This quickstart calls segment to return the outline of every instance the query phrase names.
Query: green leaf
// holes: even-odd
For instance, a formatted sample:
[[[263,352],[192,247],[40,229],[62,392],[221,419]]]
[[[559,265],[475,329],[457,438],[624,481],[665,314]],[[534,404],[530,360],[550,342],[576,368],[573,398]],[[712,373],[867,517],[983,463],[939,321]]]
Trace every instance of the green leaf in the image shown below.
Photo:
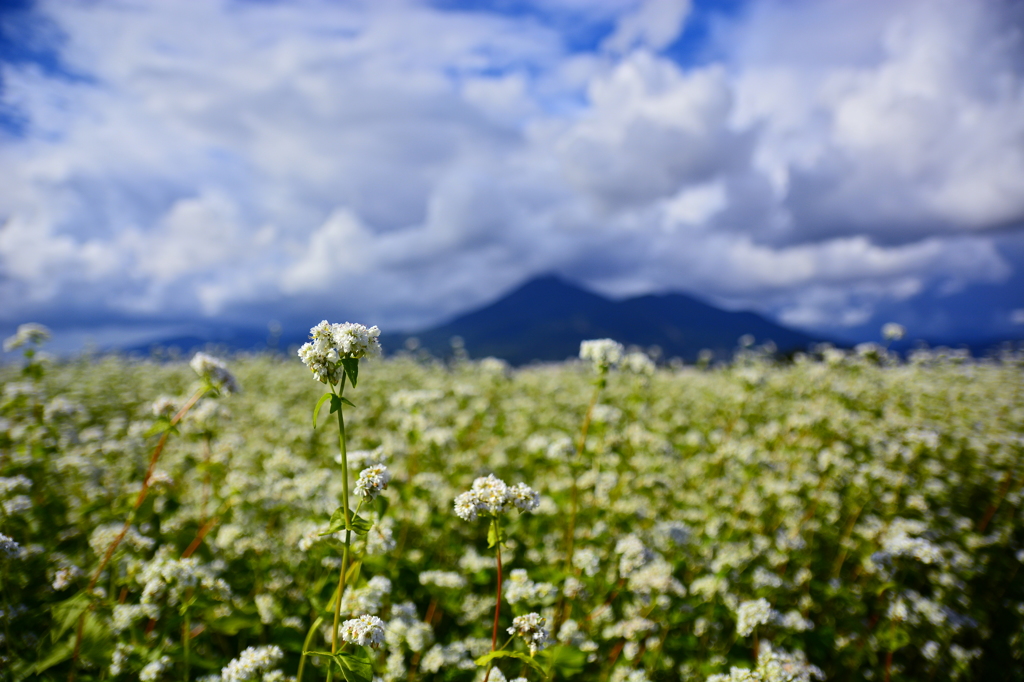
[[[341,673],[347,682],[372,682],[373,676],[372,666],[369,660],[362,656],[352,653],[342,652],[335,655],[334,659],[341,669]]]
[[[338,395],[332,395],[331,400],[331,406],[330,413],[333,414],[338,411],[341,407],[342,402]]]
[[[70,598],[54,605],[52,609],[53,625],[51,633],[51,641],[56,642],[62,638],[67,631],[76,625],[79,618],[90,605],[88,594],[82,591]]]
[[[355,358],[345,358],[341,361],[346,374],[354,388],[356,386],[358,375],[358,366],[359,360]]]
[[[316,404],[313,413],[313,426],[315,430],[317,424],[318,414],[324,402],[330,398],[335,394],[328,392],[323,394]]]
[[[73,641],[70,637],[68,640],[49,647],[46,654],[29,670],[37,675],[54,666],[70,658],[73,652]]]
[[[494,659],[503,658],[512,658],[524,662],[543,676],[544,672],[542,665],[533,658],[521,652],[503,651],[493,651],[475,660],[477,666],[485,666],[491,663]]]
[[[322,536],[329,535],[344,530],[350,530],[360,535],[365,535],[371,528],[373,524],[351,511],[349,513],[349,526],[345,525],[345,511],[344,507],[339,507],[332,515],[328,529],[318,535]]]
[[[342,397],[340,399],[342,403],[346,404],[352,407],[356,407],[354,403],[352,403],[349,399]]]
[[[219,618],[215,618],[208,621],[209,628],[213,632],[222,633],[231,636],[237,635],[240,631],[258,627],[261,622],[258,617],[252,617],[236,615]]]
[[[165,416],[161,416],[156,421],[145,433],[143,437],[148,437],[170,431],[171,432],[177,432],[177,427],[171,423],[171,419]]]
[[[586,664],[587,653],[570,646],[555,646],[538,653],[537,657],[545,662],[550,666],[562,677],[568,678],[581,673]]]
[[[362,561],[360,560],[356,560],[350,565],[347,572],[345,581],[346,585],[350,585],[354,586],[356,583],[360,574]]]
[[[507,539],[507,536],[504,530],[498,531],[497,526],[497,521],[495,518],[489,526],[488,535],[488,547],[493,548],[496,544],[500,543],[504,545]]]

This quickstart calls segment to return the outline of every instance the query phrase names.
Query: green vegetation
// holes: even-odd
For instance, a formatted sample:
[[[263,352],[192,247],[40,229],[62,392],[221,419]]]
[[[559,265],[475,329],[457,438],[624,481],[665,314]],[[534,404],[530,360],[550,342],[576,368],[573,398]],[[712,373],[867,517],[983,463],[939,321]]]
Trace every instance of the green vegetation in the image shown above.
[[[511,369],[496,360],[439,362],[408,356],[360,363],[357,383],[321,407],[316,430],[311,413],[324,391],[296,357],[237,357],[226,363],[242,391],[229,395],[215,373],[200,381],[189,366],[109,357],[0,367],[0,680],[282,680],[295,677],[303,657],[304,680],[326,679],[329,665],[345,680],[496,682],[512,678],[622,682],[719,679],[806,680],[821,672],[827,680],[1024,679],[1024,490],[1024,364],[1016,354],[983,363],[925,353],[898,364],[879,348],[857,355],[835,351],[782,365],[751,351],[726,368],[650,368],[641,361],[599,372],[581,363]],[[483,497],[465,498],[457,516],[456,496],[507,481],[509,502],[486,519]],[[386,624],[383,643],[372,625],[361,631],[346,619],[377,616]],[[346,620],[349,641],[367,644],[345,650],[332,624]],[[347,519],[339,504],[350,495],[358,516]],[[380,464],[355,488],[359,471]],[[344,409],[343,442],[335,423]]]

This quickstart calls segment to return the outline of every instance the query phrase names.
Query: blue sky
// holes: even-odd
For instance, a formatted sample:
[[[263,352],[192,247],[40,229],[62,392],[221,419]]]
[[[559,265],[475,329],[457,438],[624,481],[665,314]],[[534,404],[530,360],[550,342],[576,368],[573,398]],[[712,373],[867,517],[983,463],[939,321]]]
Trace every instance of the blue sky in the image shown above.
[[[677,0],[496,0],[484,2],[202,0],[4,3],[0,27],[0,334],[30,319],[51,325],[68,344],[135,342],[221,325],[306,327],[327,316],[411,331],[487,302],[533,276],[554,272],[611,296],[682,290],[728,308],[757,310],[785,324],[846,339],[874,339],[881,322],[899,320],[917,337],[964,339],[1024,337],[1024,9],[1010,0],[779,0],[704,2]]]

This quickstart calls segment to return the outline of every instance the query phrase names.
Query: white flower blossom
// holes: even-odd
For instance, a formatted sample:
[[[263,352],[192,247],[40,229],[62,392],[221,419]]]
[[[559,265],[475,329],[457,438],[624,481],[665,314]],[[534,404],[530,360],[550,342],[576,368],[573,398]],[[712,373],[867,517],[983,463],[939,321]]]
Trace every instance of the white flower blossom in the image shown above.
[[[510,635],[522,637],[529,648],[531,657],[538,651],[546,648],[550,642],[550,636],[548,631],[545,627],[546,619],[534,612],[513,618],[513,625],[506,630]]]
[[[468,521],[474,520],[480,515],[496,516],[514,507],[522,511],[532,511],[539,506],[539,494],[523,482],[510,487],[492,474],[488,476],[475,479],[470,491],[457,495],[454,504],[454,510],[457,516]]]
[[[8,352],[29,343],[36,344],[40,344],[46,341],[51,337],[51,333],[49,329],[41,324],[33,323],[26,323],[19,326],[15,334],[4,340],[3,345],[4,352]]]
[[[773,620],[776,614],[766,599],[760,599],[741,602],[736,610],[737,620],[737,633],[743,637],[749,636],[757,625],[769,623]]]
[[[466,584],[466,579],[458,573],[438,570],[423,571],[419,575],[419,582],[423,585],[434,585],[440,587],[451,589],[462,589]]]
[[[883,325],[881,333],[883,338],[890,341],[898,341],[905,337],[906,331],[905,327],[897,323],[890,322]]]
[[[611,339],[598,339],[581,341],[579,357],[584,360],[590,360],[597,371],[602,372],[619,365],[624,353],[624,347],[619,343]]]
[[[216,387],[228,393],[237,393],[239,389],[236,379],[227,369],[226,364],[221,360],[202,352],[197,352],[189,363],[193,370],[201,377],[207,380]]]
[[[310,329],[310,341],[302,345],[298,350],[299,357],[319,382],[335,385],[340,381],[343,371],[342,361],[348,359],[372,358],[381,355],[381,348],[378,339],[380,332],[376,326],[368,328],[359,324],[352,323],[330,324],[325,320]]]
[[[344,641],[363,646],[369,646],[376,649],[384,640],[385,636],[384,628],[385,624],[380,618],[370,615],[363,615],[355,619],[347,620],[341,625],[340,635]]]
[[[357,480],[355,487],[355,493],[363,497],[368,500],[373,500],[386,488],[391,479],[391,475],[387,467],[381,464],[376,464],[362,470]]]
[[[220,675],[222,682],[244,682],[255,680],[257,676],[271,671],[283,658],[283,651],[277,645],[267,645],[256,647],[248,647],[236,658],[230,661],[221,671]]]
[[[169,656],[161,656],[161,657],[147,664],[139,673],[139,680],[142,682],[152,682],[159,679],[162,675],[171,665],[171,660]]]

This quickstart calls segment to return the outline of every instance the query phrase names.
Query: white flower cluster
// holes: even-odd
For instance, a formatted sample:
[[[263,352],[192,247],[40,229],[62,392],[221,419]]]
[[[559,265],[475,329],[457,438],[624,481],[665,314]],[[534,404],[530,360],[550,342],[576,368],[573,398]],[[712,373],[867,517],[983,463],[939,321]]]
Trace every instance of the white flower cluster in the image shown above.
[[[522,511],[531,511],[539,507],[539,494],[523,482],[509,487],[505,482],[492,475],[475,479],[470,491],[458,495],[453,503],[456,515],[465,520],[471,521],[482,515],[496,516],[514,507]]]
[[[298,354],[303,363],[309,368],[318,381],[335,385],[342,379],[342,360],[376,357],[382,353],[378,338],[381,331],[375,326],[369,328],[355,323],[340,323],[331,324],[325,320],[310,329],[311,341],[304,344],[298,349]]]
[[[384,576],[373,576],[367,584],[359,588],[347,587],[342,602],[342,612],[346,614],[353,614],[357,613],[370,614],[380,612],[384,600],[392,591],[392,581]]]
[[[511,604],[515,604],[521,602],[529,604],[544,603],[553,601],[558,591],[555,585],[548,583],[537,583],[529,579],[527,571],[523,569],[512,569],[503,591],[505,599]]]
[[[672,594],[685,597],[686,589],[673,575],[673,566],[660,556],[656,556],[652,561],[636,570],[629,575],[628,586],[631,591],[640,594],[649,595],[653,593]]]
[[[883,325],[881,332],[884,339],[888,341],[897,341],[903,339],[906,333],[906,328],[897,323],[891,322]]]
[[[585,632],[581,630],[576,620],[568,619],[562,625],[558,633],[558,641],[569,646],[576,648],[586,653],[592,653],[597,651],[598,647],[597,643],[587,637]]]
[[[586,576],[591,577],[595,576],[600,568],[600,558],[596,551],[588,547],[583,547],[576,550],[573,555],[572,560],[573,566],[583,572]]]
[[[602,633],[606,639],[623,638],[632,641],[637,641],[648,634],[656,631],[658,627],[657,623],[642,617],[638,616],[617,622],[605,628]]]
[[[89,540],[90,547],[98,557],[102,557],[110,545],[122,530],[122,524],[118,523],[100,525],[91,534]],[[147,551],[153,548],[155,541],[151,538],[141,534],[134,525],[129,527],[119,547],[124,548],[129,548],[137,552]]]
[[[602,372],[618,365],[622,360],[624,353],[624,347],[619,343],[611,339],[596,339],[581,342],[579,357],[584,360],[590,360],[597,371]]]
[[[646,353],[635,351],[629,353],[623,358],[622,363],[623,368],[628,371],[637,374],[650,376],[654,374],[656,367],[654,362]]]
[[[185,592],[200,586],[213,596],[223,600],[231,599],[230,585],[217,575],[222,565],[202,565],[195,556],[176,560],[165,545],[150,562],[146,563],[141,571],[136,577],[137,581],[144,586],[141,602],[147,609],[147,615],[155,619],[159,613],[158,602],[166,596],[169,604],[174,605],[180,603]]]
[[[878,563],[899,557],[908,557],[916,559],[926,564],[935,564],[943,562],[943,555],[942,548],[926,539],[912,536],[925,533],[929,527],[921,521],[895,518],[879,539],[881,550],[872,556],[872,561]]]
[[[765,624],[773,621],[777,615],[767,600],[762,597],[756,600],[742,601],[736,610],[737,620],[737,635],[744,637],[749,636],[758,625]]]
[[[15,334],[4,340],[3,345],[4,352],[8,352],[24,345],[28,343],[39,344],[49,339],[51,335],[50,330],[46,327],[40,324],[34,323],[27,323],[19,326]]]
[[[258,675],[268,672],[283,659],[283,652],[277,645],[266,645],[257,647],[249,647],[241,652],[239,656],[231,661],[221,671],[220,676],[221,682],[245,682],[256,679]]]
[[[733,667],[728,675],[722,674],[713,675],[707,678],[707,682],[809,682],[813,679],[825,680],[824,672],[808,662],[805,654],[801,651],[788,652],[781,649],[774,649],[769,641],[761,644],[755,670]]]
[[[362,470],[357,480],[355,487],[355,493],[369,500],[375,499],[387,486],[391,479],[391,475],[387,467],[382,464],[376,464]]]
[[[423,585],[433,585],[444,588],[453,589],[462,589],[466,584],[466,579],[461,575],[454,572],[435,570],[422,571],[419,575],[419,582]]]
[[[0,556],[4,556],[13,557],[18,555],[21,549],[20,545],[10,537],[0,532]]]
[[[521,636],[529,647],[531,657],[538,651],[546,648],[550,642],[550,636],[548,631],[545,627],[547,619],[534,612],[513,618],[513,625],[506,630],[509,634],[515,636]]]
[[[167,656],[161,656],[161,657],[147,664],[139,673],[139,680],[142,682],[152,682],[161,678],[163,674],[171,665],[171,659]]]
[[[443,667],[453,667],[459,670],[474,670],[476,666],[471,657],[474,653],[472,645],[476,642],[455,641],[448,645],[434,644],[423,657],[420,665],[421,669],[429,673],[436,673]],[[489,649],[490,644],[489,640],[480,640],[484,646],[481,653]]]
[[[189,363],[192,369],[201,377],[205,379],[218,388],[228,393],[237,393],[239,389],[236,379],[227,369],[226,365],[222,360],[201,352],[197,352]]]
[[[620,555],[619,569],[621,576],[627,576],[645,565],[654,558],[653,552],[648,549],[636,535],[629,534],[616,541],[615,552]]]
[[[69,565],[59,568],[55,574],[51,586],[56,591],[62,590],[72,584],[74,580],[82,575],[82,571],[75,565]]]
[[[340,634],[343,640],[354,644],[376,648],[385,640],[384,622],[380,618],[370,615],[362,615],[355,619],[347,620],[343,623],[340,629]]]
[[[401,654],[399,649],[404,641],[413,652],[422,652],[433,642],[433,629],[429,624],[419,620],[415,605],[411,600],[391,606],[391,619],[388,623],[385,633],[385,640],[388,646],[392,651],[392,656]]]

